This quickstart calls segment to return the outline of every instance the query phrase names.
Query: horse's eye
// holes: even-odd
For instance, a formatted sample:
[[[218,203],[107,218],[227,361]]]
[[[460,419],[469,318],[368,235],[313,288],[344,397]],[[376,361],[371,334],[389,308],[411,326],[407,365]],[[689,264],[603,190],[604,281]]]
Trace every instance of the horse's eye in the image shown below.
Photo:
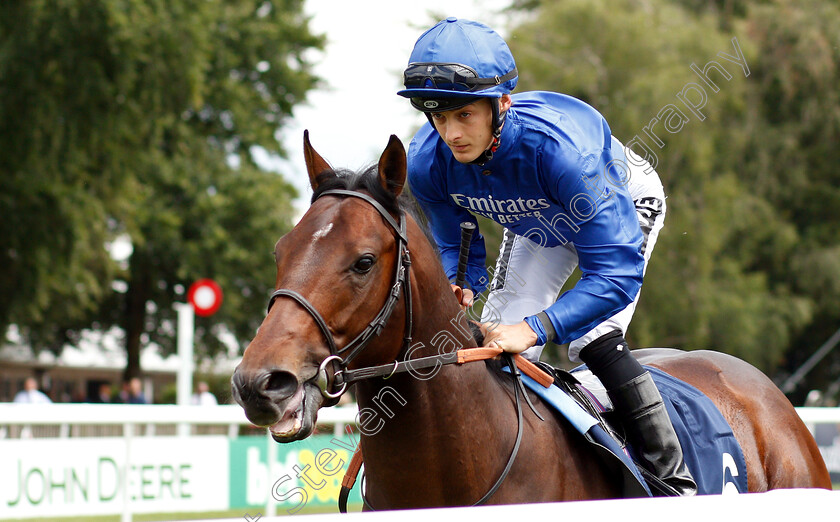
[[[353,266],[353,270],[361,274],[369,272],[372,268],[375,263],[375,258],[371,255],[364,255],[356,261],[356,262]]]

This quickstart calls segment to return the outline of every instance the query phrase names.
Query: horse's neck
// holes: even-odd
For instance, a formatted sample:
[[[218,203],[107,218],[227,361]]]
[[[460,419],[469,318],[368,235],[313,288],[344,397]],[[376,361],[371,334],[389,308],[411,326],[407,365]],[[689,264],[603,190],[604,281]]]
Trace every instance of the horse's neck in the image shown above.
[[[359,383],[357,393],[360,410],[359,425],[372,506],[382,508],[402,508],[444,505],[468,505],[481,498],[500,474],[515,442],[517,430],[517,416],[512,395],[512,382],[487,369],[487,362],[479,361],[462,365],[454,364]],[[597,475],[602,473],[591,452],[584,451],[582,438],[569,433],[547,410],[542,409],[547,422],[536,424],[525,419],[522,447],[511,475],[493,498],[493,502],[543,501],[606,497],[610,481]],[[414,295],[414,341],[408,353],[412,359],[469,347],[475,344],[466,319],[452,295],[448,282],[439,265],[432,265],[428,272],[418,269],[431,263],[429,253],[420,248],[412,250]],[[401,338],[401,325],[394,324],[387,338]]]
[[[485,495],[500,476],[515,445],[519,426],[511,390],[512,382],[489,370],[485,361],[445,366],[427,380],[404,374],[386,381],[376,380],[362,384],[358,391],[363,450],[370,503],[377,509],[387,509],[471,505]],[[524,435],[511,472],[490,503],[511,503],[612,498],[620,495],[619,485],[599,461],[584,439],[539,404],[545,421],[536,421],[527,406],[522,405]]]
[[[386,381],[378,380],[362,383],[358,390],[360,430],[369,486],[368,491],[376,490],[382,497],[370,499],[373,505],[392,508],[468,504],[478,499],[484,493],[465,488],[463,484],[474,484],[476,475],[485,478],[498,473],[498,467],[493,464],[497,456],[510,454],[516,431],[516,416],[504,391],[482,362],[473,362],[463,366],[449,365],[426,371],[425,375],[399,374]],[[424,492],[426,498],[414,497],[409,501],[402,497],[408,491]],[[446,497],[455,492],[463,496],[452,502]]]
[[[408,218],[408,228],[411,262],[409,273],[411,289],[413,318],[412,341],[410,346],[404,346],[399,358],[417,358],[445,353],[475,345],[466,316],[460,309],[436,253],[423,232],[413,219]],[[424,408],[440,411],[451,408],[456,412],[460,406],[457,401],[440,401],[428,403],[426,398],[449,394],[457,396],[468,392],[473,386],[484,386],[479,382],[468,382],[462,372],[454,372],[449,369],[436,368],[416,371],[385,381],[378,381],[382,386],[370,386],[366,384],[359,387],[360,407],[375,407],[378,393],[396,390],[407,401],[414,396],[410,409],[414,415],[423,415]],[[390,339],[402,339],[403,319],[393,318],[379,337],[385,343]],[[396,353],[393,347],[379,346],[372,349],[372,353]],[[476,380],[487,380],[486,375]]]
[[[412,418],[419,422],[428,422],[432,417],[451,416],[462,417],[474,413],[474,409],[465,408],[461,401],[451,399],[468,396],[485,388],[498,390],[498,384],[490,373],[486,371],[483,362],[474,362],[470,367],[436,366],[432,368],[413,370],[386,380],[376,380],[360,385],[358,392],[359,408],[381,408],[384,396],[396,403],[397,407],[408,412],[403,418],[407,423]],[[447,283],[440,284],[420,278],[414,282],[414,286],[433,293],[434,297],[430,299],[418,299],[414,305],[414,327],[411,345],[405,348],[401,358],[414,359],[447,353],[460,349],[474,347],[475,343],[465,315],[455,302]],[[387,418],[391,411],[383,411]],[[404,403],[406,408],[399,407]]]
[[[450,489],[463,489],[463,482],[472,479],[463,472],[477,473],[489,476],[498,472],[492,462],[470,463],[464,467],[464,459],[473,460],[476,454],[509,455],[516,433],[516,414],[511,406],[510,395],[498,376],[487,370],[485,361],[461,365],[453,364],[399,374],[387,380],[377,379],[360,383],[357,390],[360,411],[359,422],[370,483],[386,490],[398,484],[403,488],[428,488],[429,478],[434,476],[436,495],[443,495]],[[414,338],[407,355],[412,359],[475,346],[466,318],[460,309],[441,270],[431,274],[418,271],[419,262],[413,259],[415,297],[414,304]],[[442,503],[441,497],[429,502]],[[477,493],[467,489],[466,495]]]

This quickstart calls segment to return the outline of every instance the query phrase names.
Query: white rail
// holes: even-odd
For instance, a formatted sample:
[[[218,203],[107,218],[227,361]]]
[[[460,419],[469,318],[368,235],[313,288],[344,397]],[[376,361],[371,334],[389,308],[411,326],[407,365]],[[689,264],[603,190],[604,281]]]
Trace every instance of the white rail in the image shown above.
[[[156,425],[185,423],[195,425],[251,425],[238,405],[199,406],[156,405],[92,404],[28,404],[0,403],[0,426],[17,425],[84,425],[152,424]],[[840,408],[803,407],[796,410],[805,423],[840,423]],[[358,409],[354,406],[326,408],[319,411],[318,418],[319,424],[348,424],[355,421]]]
[[[237,405],[202,406],[99,404],[30,404],[0,403],[0,424],[13,425],[35,424],[40,425],[81,424],[102,425],[132,423],[137,424],[173,424],[186,423],[198,425],[219,425],[224,424],[247,425],[251,424],[245,416],[242,408]],[[328,424],[353,422],[358,411],[355,407],[322,408],[319,412],[318,419],[320,423]]]
[[[169,502],[184,511],[195,511],[193,504],[199,504],[203,510],[207,502],[226,498],[230,506],[232,448],[245,444],[255,448],[237,451],[236,485],[243,486],[246,498],[255,491],[264,495],[265,504],[260,512],[269,517],[276,513],[278,502],[266,493],[272,487],[281,487],[283,500],[291,493],[292,484],[284,482],[302,461],[278,459],[278,446],[265,434],[263,443],[256,437],[238,438],[241,427],[251,425],[238,405],[200,406],[157,405],[35,404],[0,403],[0,453],[0,492],[8,498],[0,502],[0,519],[4,510],[13,518],[71,512],[81,509],[80,514],[90,515],[121,512],[123,521],[130,521],[137,510]],[[819,424],[840,425],[840,408],[798,408],[798,413],[813,431]],[[341,433],[345,424],[355,423],[356,406],[323,409],[319,414],[319,425],[335,425],[334,433]],[[185,425],[197,430],[203,426],[221,426],[215,432],[218,436],[187,435],[180,429],[177,437],[162,438],[171,427]],[[840,494],[816,497],[810,491],[783,498],[782,503],[795,499],[834,503],[835,509],[840,507]],[[586,504],[600,514],[602,510],[650,510],[650,504]],[[728,512],[731,500],[687,500],[680,508],[680,519],[691,510],[689,502],[711,502]],[[840,457],[836,442],[825,454],[837,470]],[[331,458],[339,448],[329,445],[309,452]],[[767,497],[764,501],[740,502],[737,506],[766,506],[764,502],[781,497]],[[175,498],[176,485],[183,483],[188,486],[184,498]],[[173,478],[174,470],[183,468],[187,474],[179,482]],[[561,510],[565,517],[571,516],[574,507],[564,504]],[[460,511],[448,509],[442,519],[452,519]],[[774,516],[785,511],[780,508],[767,511]],[[146,504],[145,494],[155,497]],[[212,487],[214,492],[198,498]],[[85,499],[85,505],[79,507],[79,498]],[[250,506],[263,500],[247,501]],[[153,496],[160,489],[160,498]],[[538,510],[548,510],[548,504]]]
[[[85,426],[124,426],[146,426],[145,434],[151,436],[157,433],[156,427],[162,425],[191,426],[228,426],[228,434],[232,437],[236,436],[240,426],[252,426],[239,405],[199,406],[100,404],[30,404],[0,403],[0,439],[9,437],[9,426],[20,426],[23,436],[32,436],[32,426],[58,426],[58,438],[65,438],[73,435],[72,427]],[[357,411],[355,405],[322,409],[318,416],[318,424],[333,425],[335,434],[342,433],[345,425],[355,422]],[[179,430],[178,434],[188,434],[186,430]]]
[[[136,497],[154,493],[155,488],[172,493],[180,483],[173,478],[178,467],[174,461],[150,464],[150,458],[168,445],[176,445],[184,453],[195,452],[193,448],[213,448],[209,453],[216,457],[230,450],[227,441],[236,442],[241,426],[251,426],[241,407],[234,405],[205,406],[96,404],[28,404],[0,403],[0,478],[0,489],[7,498],[0,505],[0,520],[5,510],[17,516],[37,517],[54,496],[67,503],[66,508],[52,508],[72,513],[74,496],[90,500],[83,515],[116,513],[114,503],[120,499],[121,521],[130,522],[140,503]],[[195,476],[182,478],[182,482],[194,481],[196,490],[184,493],[187,498],[201,494],[199,485],[209,469],[227,469],[227,458],[201,457],[197,463],[194,456],[181,461],[188,469],[195,469]],[[345,425],[355,422],[357,407],[326,408],[319,413],[319,425],[333,425],[334,436],[341,436]],[[220,426],[228,437],[193,435],[191,427]],[[90,481],[104,470],[114,470],[108,484],[92,487]],[[277,462],[277,444],[264,434],[269,463]],[[60,440],[69,453],[49,454],[55,440]],[[95,464],[86,466],[73,456],[81,452],[88,454]],[[95,493],[115,488],[104,502],[94,503]],[[178,432],[177,437],[159,445],[155,437]],[[273,499],[269,496],[263,513],[273,514],[275,510]],[[95,447],[108,447],[106,453],[92,456]],[[32,503],[30,508],[20,508],[26,498]],[[15,459],[12,454],[21,451],[27,456]],[[228,481],[230,476],[224,475],[212,482]],[[200,467],[200,462],[214,462],[209,468]],[[122,449],[114,449],[114,440],[122,442]],[[229,490],[221,489],[217,495],[226,496]],[[41,453],[52,456],[40,459]],[[150,444],[159,449],[150,451]]]
[[[804,422],[809,423],[836,423],[840,424],[840,408],[810,407],[802,407],[795,409]]]

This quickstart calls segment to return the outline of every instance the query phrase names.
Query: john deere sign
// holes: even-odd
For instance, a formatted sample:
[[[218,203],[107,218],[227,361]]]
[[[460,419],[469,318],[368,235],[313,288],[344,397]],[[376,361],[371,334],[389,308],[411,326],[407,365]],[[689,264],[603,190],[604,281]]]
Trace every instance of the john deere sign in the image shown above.
[[[228,438],[223,436],[66,439],[0,440],[0,518],[35,518],[45,516],[94,515],[122,513],[127,502],[134,513],[209,511],[263,509],[273,502],[278,514],[297,512],[305,506],[336,506],[341,481],[356,442],[348,437],[336,438],[322,434],[291,445],[279,445],[263,437]],[[350,502],[361,502],[357,491]],[[270,463],[268,454],[275,457]]]

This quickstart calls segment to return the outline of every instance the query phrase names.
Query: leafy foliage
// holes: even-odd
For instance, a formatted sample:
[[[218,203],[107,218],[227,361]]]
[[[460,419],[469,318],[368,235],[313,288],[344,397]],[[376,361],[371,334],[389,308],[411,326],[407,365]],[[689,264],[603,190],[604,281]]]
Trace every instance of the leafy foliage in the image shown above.
[[[653,257],[629,335],[635,346],[665,345],[688,349],[711,348],[743,357],[779,379],[794,369],[840,326],[838,206],[840,202],[837,147],[840,107],[837,88],[840,41],[840,6],[827,0],[803,6],[796,2],[647,0],[541,2],[532,0],[513,3],[522,18],[508,39],[520,72],[519,90],[553,90],[577,96],[604,113],[615,135],[626,143],[635,138],[657,157],[656,168],[667,190],[668,215]],[[838,356],[814,374],[808,386],[821,387],[840,372]],[[706,92],[705,104],[696,113],[679,98],[692,83]],[[678,129],[666,130],[663,122],[674,107],[685,115]],[[713,61],[726,70],[707,69],[707,77],[717,88],[716,92],[692,67],[702,70]],[[720,53],[735,57],[740,50],[747,64],[743,67]]]
[[[128,375],[139,373],[139,346],[148,340],[173,349],[172,302],[183,300],[185,288],[199,277],[214,277],[223,287],[226,301],[217,316],[196,321],[199,354],[210,355],[221,349],[225,333],[247,342],[261,316],[272,273],[270,252],[274,241],[290,227],[294,190],[278,175],[261,171],[250,154],[255,146],[283,156],[275,136],[295,107],[318,82],[311,72],[308,50],[323,48],[323,37],[311,34],[299,0],[79,0],[74,2],[0,1],[0,250],[0,329],[15,323],[35,346],[56,351],[86,328],[122,327],[129,354]],[[840,7],[835,1],[701,0],[514,0],[511,9],[516,24],[508,38],[521,74],[519,90],[543,89],[565,92],[591,103],[606,116],[617,138],[643,144],[653,153],[669,198],[666,224],[655,251],[629,336],[634,345],[716,349],[743,357],[779,379],[796,369],[840,324],[840,239],[838,235],[840,102]],[[840,374],[840,350],[836,350],[799,389],[824,388]],[[697,115],[679,99],[689,84],[701,86],[708,97]],[[120,237],[132,244],[131,257],[118,263],[109,253]],[[677,128],[664,129],[664,115],[674,107],[686,117]],[[726,70],[707,73],[717,92],[695,73],[714,60]],[[482,221],[490,255],[501,234]],[[720,55],[743,53],[748,70]]]
[[[0,215],[0,289],[6,297],[0,305],[0,327],[15,322],[34,345],[58,351],[66,340],[73,340],[83,328],[119,325],[125,330],[130,375],[138,374],[140,341],[155,341],[168,348],[173,345],[172,302],[184,299],[184,288],[199,277],[215,277],[225,290],[224,308],[211,320],[198,320],[198,341],[208,354],[216,351],[224,331],[235,333],[243,343],[250,338],[272,279],[270,256],[273,242],[290,227],[294,189],[277,174],[260,171],[250,152],[255,146],[283,156],[275,134],[292,110],[319,81],[311,73],[306,51],[323,48],[323,38],[310,33],[300,0],[179,0],[84,0],[76,2],[14,1],[0,3],[0,117]],[[126,236],[134,249],[128,261],[121,264],[112,259],[107,246]]]

